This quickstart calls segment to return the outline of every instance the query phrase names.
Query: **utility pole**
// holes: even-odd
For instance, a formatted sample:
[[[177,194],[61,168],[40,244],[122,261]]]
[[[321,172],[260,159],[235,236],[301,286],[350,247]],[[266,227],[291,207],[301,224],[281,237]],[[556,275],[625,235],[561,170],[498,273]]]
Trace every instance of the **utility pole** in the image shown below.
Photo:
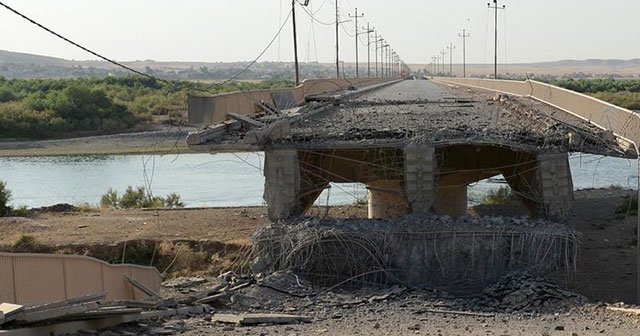
[[[293,28],[294,50],[295,73],[295,84],[297,87],[300,83],[299,66],[298,58],[297,45],[297,34],[296,23],[295,6],[296,0],[292,0],[292,14]]]
[[[340,78],[339,49],[339,26],[340,22],[339,17],[339,1],[335,0],[335,12],[336,16],[335,25],[336,47],[336,68],[337,74],[336,78]]]
[[[446,48],[450,49],[449,50],[450,61],[449,72],[449,77],[453,77],[452,66],[453,53],[453,49],[455,49],[455,47],[452,42],[451,44],[450,42],[450,46]]]
[[[437,58],[436,56],[432,56],[431,61],[432,59],[432,76],[436,76],[437,72]]]
[[[498,0],[493,0],[494,5],[492,7],[491,3],[488,3],[488,7],[492,9],[495,9],[495,28],[494,59],[494,79],[497,79],[498,77],[497,62],[498,64],[498,9],[506,9],[506,5],[502,5],[502,7],[499,7],[498,2]]]
[[[444,48],[441,52],[442,68],[441,72],[446,75],[446,51]]]
[[[359,48],[358,41],[359,30],[358,25],[358,18],[364,17],[364,12],[360,15],[358,15],[358,10],[359,9],[355,8],[355,14],[353,15],[349,14],[349,17],[351,17],[355,18],[355,49],[356,77],[359,77],[359,59],[358,52]]]
[[[377,78],[379,76],[378,71],[378,45],[382,40],[381,35],[379,40],[378,37],[379,37],[378,35],[377,30],[374,35],[375,42],[375,74]]]
[[[383,40],[381,44],[382,44],[381,53],[381,75],[382,77],[386,77],[385,59],[384,54],[385,56],[386,48],[390,45],[385,43],[386,41]]]
[[[385,73],[386,77],[390,77],[389,72],[391,64],[390,63],[390,56],[391,48],[389,44],[388,43],[385,49],[385,60],[386,64]]]
[[[463,31],[461,35],[459,34],[460,38],[461,36],[463,40],[463,78],[466,78],[466,38],[471,36],[470,35],[466,33],[466,29],[463,29]]]
[[[371,23],[367,22],[367,29],[366,27],[367,39],[367,77],[371,78],[371,69],[370,65],[371,61],[370,54],[370,45],[371,43],[370,34],[375,31],[374,30],[370,28],[370,24]]]

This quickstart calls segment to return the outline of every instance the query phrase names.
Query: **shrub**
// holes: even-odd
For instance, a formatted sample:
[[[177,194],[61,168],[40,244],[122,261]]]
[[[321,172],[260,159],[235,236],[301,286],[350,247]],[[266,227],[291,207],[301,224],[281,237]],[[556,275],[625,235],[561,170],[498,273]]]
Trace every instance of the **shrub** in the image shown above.
[[[164,202],[164,206],[168,208],[177,208],[184,207],[184,203],[180,200],[180,195],[176,193],[170,193],[166,198]]]
[[[106,208],[110,207],[115,208],[118,206],[118,200],[119,200],[117,191],[111,188],[103,195],[102,195],[100,203],[101,207]]]
[[[518,200],[517,195],[508,187],[500,187],[499,189],[490,191],[487,195],[482,198],[481,203],[485,205],[494,205],[507,204],[511,204]]]
[[[0,217],[6,216],[10,214],[11,210],[11,208],[8,204],[11,198],[11,192],[8,188],[7,190],[6,184],[4,181],[0,180]]]
[[[120,207],[125,208],[140,208],[145,198],[145,187],[138,187],[135,190],[132,186],[128,186],[126,190],[120,199],[118,203]]]
[[[28,235],[21,235],[12,246],[12,252],[19,253],[37,253],[48,252],[48,248],[44,245],[37,241],[35,237]]]
[[[117,192],[117,191],[111,188],[101,197],[100,205],[103,207],[108,207],[128,209],[135,208],[164,208],[162,207],[173,208],[184,207],[184,203],[180,200],[180,195],[176,193],[171,193],[165,198],[154,196],[146,191],[146,188],[142,186],[136,187],[128,186],[125,192],[120,197]]]
[[[29,216],[29,210],[26,206],[22,205],[24,206],[20,206],[16,209],[12,209],[10,213],[11,216],[16,217],[25,217]]]

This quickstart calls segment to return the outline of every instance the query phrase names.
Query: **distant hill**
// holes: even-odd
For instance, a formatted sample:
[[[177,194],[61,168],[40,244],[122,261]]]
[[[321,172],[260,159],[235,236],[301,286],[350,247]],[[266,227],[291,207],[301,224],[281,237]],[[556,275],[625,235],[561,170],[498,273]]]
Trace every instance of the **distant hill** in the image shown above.
[[[546,62],[499,64],[499,72],[506,77],[520,77],[526,75],[581,78],[600,77],[637,78],[640,76],[640,58],[628,60],[607,59],[567,60],[554,61]],[[489,64],[467,64],[467,72],[468,76],[491,76],[493,73],[493,63]],[[462,71],[462,64],[453,64],[453,71],[455,75],[461,75]],[[419,64],[411,64],[412,69],[427,69],[431,65]]]
[[[25,53],[13,52],[2,50],[0,50],[0,64],[31,64],[43,66],[73,66],[73,61],[53,57],[37,55]]]
[[[121,62],[126,66],[145,73],[166,79],[197,80],[224,80],[236,76],[240,80],[291,80],[294,76],[293,62],[259,62],[247,69],[249,62],[160,62],[152,60],[136,60],[138,61]],[[104,77],[112,75],[127,75],[129,72],[105,61],[83,61],[67,60],[59,58],[0,50],[0,76],[8,78],[61,78],[84,77]],[[333,64],[301,63],[301,74],[303,78],[325,78],[332,77],[335,72]],[[347,66],[347,75],[351,76],[355,69]]]
[[[46,56],[0,50],[0,75],[9,78],[60,78],[83,77],[103,77],[111,75],[127,75],[129,72],[104,61],[78,61]],[[640,58],[628,60],[608,59],[564,60],[549,62],[523,63],[499,65],[499,70],[505,77],[538,76],[567,77],[605,77],[636,78],[640,77]],[[250,62],[160,62],[152,60],[139,60],[122,63],[134,69],[166,79],[199,80],[223,80],[234,76],[246,68]],[[243,80],[277,80],[293,78],[293,64],[289,62],[259,62],[237,78]],[[335,76],[334,64],[312,63],[301,63],[302,78],[327,78]],[[493,73],[493,64],[467,64],[467,75],[476,77],[489,76]],[[344,65],[348,76],[355,75],[355,64],[347,61]],[[430,69],[430,64],[408,64],[415,71]],[[460,76],[462,72],[462,64],[453,64],[453,74]],[[363,62],[361,68],[367,65]]]

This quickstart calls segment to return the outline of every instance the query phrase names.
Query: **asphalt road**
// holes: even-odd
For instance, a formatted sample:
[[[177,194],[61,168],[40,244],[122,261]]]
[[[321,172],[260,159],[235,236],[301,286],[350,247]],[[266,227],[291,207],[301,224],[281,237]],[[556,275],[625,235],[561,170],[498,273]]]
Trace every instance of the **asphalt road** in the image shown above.
[[[438,84],[428,80],[406,80],[379,90],[374,91],[359,98],[358,101],[376,100],[389,101],[401,101],[424,100],[442,100],[446,97],[451,97],[451,93],[445,93]]]

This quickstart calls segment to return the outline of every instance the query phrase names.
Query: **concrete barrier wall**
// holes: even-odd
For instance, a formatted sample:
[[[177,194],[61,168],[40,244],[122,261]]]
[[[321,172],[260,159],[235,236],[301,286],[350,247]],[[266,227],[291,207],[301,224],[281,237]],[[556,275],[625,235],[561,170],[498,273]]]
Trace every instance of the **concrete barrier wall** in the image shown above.
[[[156,268],[131,265],[111,265],[105,262],[90,257],[66,255],[30,254],[22,254],[0,253],[0,302],[20,304],[38,304],[56,301],[66,300],[103,291],[107,292],[106,300],[140,300],[149,297],[126,281],[125,275],[135,279],[156,292],[160,291],[161,277]]]
[[[640,115],[634,112],[597,99],[593,97],[544,83],[530,80],[526,81],[492,80],[482,79],[438,78],[438,81],[475,87],[512,94],[530,97],[547,103],[593,124],[603,129],[612,131],[614,135],[634,145],[640,143]]]
[[[295,88],[279,89],[244,91],[228,93],[212,96],[189,96],[188,101],[188,118],[189,124],[199,126],[204,126],[225,121],[227,113],[231,112],[243,115],[252,115],[258,112],[256,108],[255,104],[261,101],[274,105],[272,95],[275,93],[289,93],[293,99],[293,104],[298,105],[303,104],[306,96],[336,91],[341,91],[353,86],[358,87],[374,85],[394,80],[396,78],[353,78],[349,79],[319,79],[307,80],[301,85]]]

